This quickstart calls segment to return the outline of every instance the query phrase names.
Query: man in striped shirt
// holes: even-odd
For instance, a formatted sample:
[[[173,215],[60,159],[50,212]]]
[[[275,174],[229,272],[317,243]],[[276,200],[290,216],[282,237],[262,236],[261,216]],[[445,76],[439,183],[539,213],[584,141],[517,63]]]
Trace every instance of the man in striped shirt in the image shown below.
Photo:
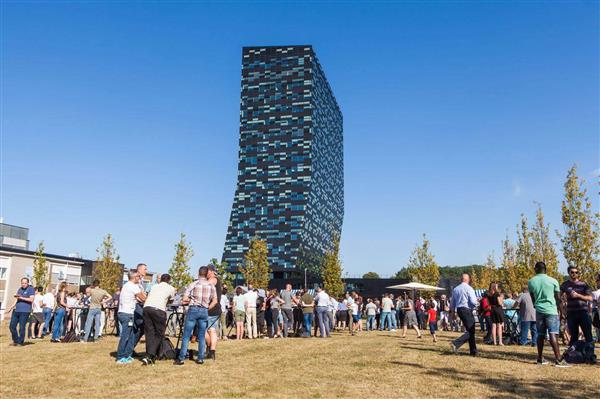
[[[183,338],[180,352],[178,357],[173,364],[178,365],[183,365],[187,352],[189,342],[195,327],[199,324],[198,342],[199,348],[199,352],[196,364],[203,364],[205,349],[205,335],[208,325],[208,310],[217,305],[217,295],[215,287],[207,280],[208,267],[202,266],[199,270],[199,278],[187,286],[184,295],[182,303],[189,305],[184,324]]]

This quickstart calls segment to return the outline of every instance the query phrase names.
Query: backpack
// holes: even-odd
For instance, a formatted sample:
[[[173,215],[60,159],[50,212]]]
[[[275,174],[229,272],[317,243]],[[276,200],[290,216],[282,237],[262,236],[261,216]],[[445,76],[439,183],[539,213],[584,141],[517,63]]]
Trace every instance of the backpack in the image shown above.
[[[593,315],[592,322],[592,324],[595,328],[600,329],[600,309],[596,309]]]
[[[587,343],[583,341],[579,340],[573,345],[568,348],[565,352],[563,356],[568,363],[577,364],[587,363],[592,364],[596,363],[596,356],[594,353],[595,347],[593,342]]]
[[[164,337],[159,349],[158,354],[158,359],[161,360],[173,360],[177,357],[177,353],[172,343],[169,339],[169,338]]]
[[[77,342],[81,341],[80,340],[79,334],[78,336],[73,329],[69,331],[65,334],[65,335],[61,341],[61,342],[66,343],[70,343]]]

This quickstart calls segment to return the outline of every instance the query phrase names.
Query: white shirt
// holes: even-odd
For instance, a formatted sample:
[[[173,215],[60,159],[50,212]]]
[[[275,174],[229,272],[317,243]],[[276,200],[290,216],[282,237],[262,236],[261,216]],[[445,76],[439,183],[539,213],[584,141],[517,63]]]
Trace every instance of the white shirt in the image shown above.
[[[593,307],[597,309],[600,308],[600,289],[597,290],[592,292],[593,306]]]
[[[252,290],[251,290],[244,294],[245,306],[249,308],[256,308],[256,304],[258,296],[257,293]]]
[[[366,304],[366,309],[367,315],[375,316],[377,311],[377,307],[373,302]]]
[[[315,298],[315,302],[316,302],[318,307],[322,306],[323,307],[327,307],[329,304],[329,295],[324,291],[322,291],[318,293]]]
[[[226,312],[228,307],[229,307],[229,300],[227,296],[228,295],[222,295],[220,300],[221,312],[224,313]]]
[[[353,313],[353,315],[357,315],[358,313],[358,306],[354,301],[350,306]]]
[[[144,304],[144,307],[152,307],[156,309],[166,311],[166,305],[169,299],[175,295],[176,291],[174,287],[169,284],[165,282],[161,282],[161,283],[153,285],[150,291]]]
[[[43,306],[52,310],[54,309],[55,305],[55,297],[51,292],[47,292],[46,294],[42,296]]]
[[[40,303],[43,299],[43,297],[41,294],[37,294],[34,296],[34,300],[32,304],[32,312],[35,313],[41,313],[43,312],[42,307]]]
[[[334,297],[330,297],[329,304],[329,311],[332,311],[337,310],[338,306],[338,302]]]
[[[391,299],[387,297],[386,297],[382,299],[382,312],[391,312],[391,309],[393,305],[393,303]]]
[[[438,302],[434,299],[433,299],[429,302],[433,305],[433,309],[437,311],[438,309]]]
[[[140,286],[129,281],[122,287],[119,299],[119,312],[127,314],[133,314],[135,310],[136,304],[136,300],[135,295],[141,292]]]
[[[75,307],[78,305],[78,301],[76,297],[73,297],[67,296],[66,300],[67,306],[71,307]]]

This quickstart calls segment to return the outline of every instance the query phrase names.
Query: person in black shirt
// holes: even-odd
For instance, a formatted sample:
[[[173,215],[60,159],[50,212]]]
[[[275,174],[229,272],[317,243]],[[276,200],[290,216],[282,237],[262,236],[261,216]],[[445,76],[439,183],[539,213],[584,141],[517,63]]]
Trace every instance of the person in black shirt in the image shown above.
[[[504,346],[502,337],[504,322],[503,301],[503,297],[501,293],[497,283],[491,283],[489,290],[489,299],[491,308],[492,328],[492,332],[491,336],[494,345]]]
[[[568,272],[570,280],[564,282],[560,288],[561,292],[566,294],[567,300],[566,313],[567,325],[570,335],[570,339],[569,346],[574,345],[578,340],[579,334],[580,327],[587,343],[593,342],[592,328],[592,324],[590,316],[588,312],[588,302],[593,301],[591,288],[584,282],[579,280],[580,273],[577,267],[573,266],[568,266]]]

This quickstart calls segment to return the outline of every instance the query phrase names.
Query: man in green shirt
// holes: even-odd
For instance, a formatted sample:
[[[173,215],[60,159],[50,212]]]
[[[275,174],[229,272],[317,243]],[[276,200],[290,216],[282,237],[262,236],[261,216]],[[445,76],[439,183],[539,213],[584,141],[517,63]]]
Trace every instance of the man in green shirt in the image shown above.
[[[310,338],[311,334],[311,329],[313,317],[314,304],[314,300],[313,296],[309,294],[307,289],[304,289],[303,294],[301,298],[301,302],[304,320],[305,336],[306,337]]]
[[[549,277],[546,273],[546,266],[544,262],[537,262],[535,266],[536,275],[528,281],[528,289],[536,311],[536,321],[538,333],[537,344],[538,356],[536,364],[541,365],[549,364],[543,357],[543,350],[545,337],[547,331],[549,336],[549,340],[555,356],[555,367],[569,367],[569,364],[564,361],[561,356],[557,337],[559,333],[560,322],[559,315],[559,311],[557,306],[560,302],[560,288],[556,279]]]

